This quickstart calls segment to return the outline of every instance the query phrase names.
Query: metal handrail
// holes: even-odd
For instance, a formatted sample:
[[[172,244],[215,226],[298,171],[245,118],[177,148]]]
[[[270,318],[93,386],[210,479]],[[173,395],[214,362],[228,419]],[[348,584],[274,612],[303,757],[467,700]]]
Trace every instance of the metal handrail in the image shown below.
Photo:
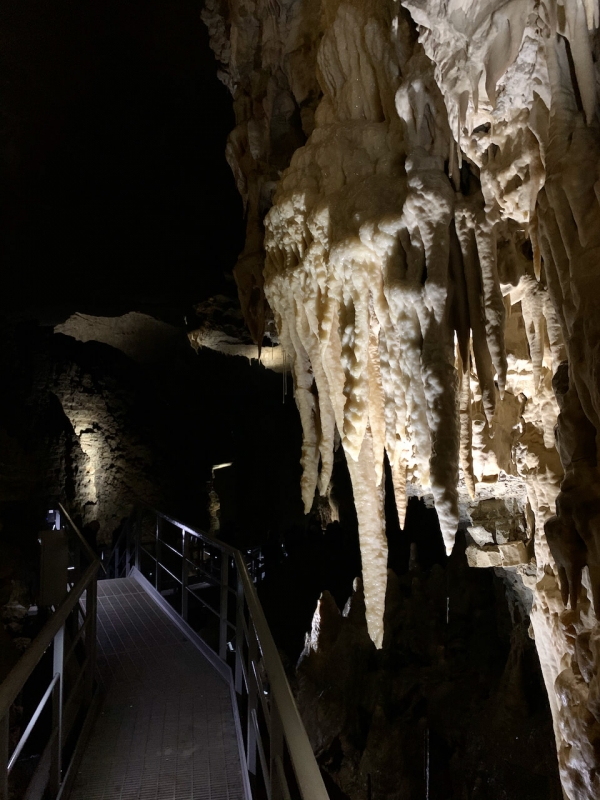
[[[79,687],[84,671],[87,679],[87,705],[91,706],[94,683],[96,624],[96,577],[100,562],[96,558],[58,607],[0,686],[0,800],[8,800],[8,777],[48,700],[52,695],[52,726],[47,746],[49,765],[44,787],[50,785],[51,796],[56,799],[64,783],[70,764],[63,764],[63,746],[69,732],[63,718],[70,698],[64,698],[64,665],[71,652],[65,654],[65,626],[71,614],[75,611],[79,613],[79,604],[82,594],[86,592],[86,647],[88,654],[80,669],[80,674],[71,691],[71,697]],[[51,644],[53,645],[53,658],[52,677],[23,734],[11,753],[9,725],[10,709]]]
[[[250,618],[254,626],[265,666],[265,672],[269,682],[271,695],[274,699],[280,718],[295,774],[302,791],[303,798],[329,798],[317,763],[276,646],[254,586],[251,580],[241,554],[238,550],[235,556],[238,573],[242,583],[245,599],[249,609]],[[277,767],[281,769],[281,755]]]
[[[0,686],[0,720],[6,715],[35,667],[39,662],[47,649],[63,626],[68,617],[75,607],[83,593],[94,579],[99,565],[97,559],[87,570],[57,609],[5,679]]]
[[[160,568],[165,570],[181,589],[181,615],[186,622],[188,617],[188,596],[192,596],[219,616],[219,638],[218,653],[223,662],[228,663],[228,629],[234,627],[235,634],[233,677],[240,716],[246,719],[245,749],[248,772],[258,780],[261,773],[268,800],[289,800],[291,795],[287,780],[294,782],[302,800],[330,800],[285,672],[284,668],[242,553],[237,549],[148,506],[140,506],[133,532],[128,527],[124,576],[135,566],[143,574],[141,564],[142,554],[146,553],[155,564],[154,583],[157,591],[161,590]],[[203,545],[220,552],[220,598],[218,611],[196,595],[188,585],[191,537],[202,541]],[[168,550],[181,558],[181,580],[161,562],[161,546],[169,542],[161,542],[161,531],[165,522],[179,530],[182,536],[181,553],[170,545]],[[141,517],[145,510],[156,519],[154,556],[141,540]],[[235,626],[229,621],[228,602],[231,590],[229,572],[233,568],[237,574],[235,596]],[[268,759],[262,742],[266,734],[268,738]],[[119,570],[119,564],[115,563],[115,576]],[[286,762],[293,768],[286,771]],[[260,714],[265,722],[261,727]]]

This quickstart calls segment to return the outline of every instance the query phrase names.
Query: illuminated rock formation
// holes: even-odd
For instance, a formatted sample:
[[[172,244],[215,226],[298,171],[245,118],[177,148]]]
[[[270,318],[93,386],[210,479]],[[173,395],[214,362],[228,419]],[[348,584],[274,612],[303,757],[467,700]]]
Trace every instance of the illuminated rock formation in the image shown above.
[[[314,127],[314,112],[320,93],[315,67],[320,31],[315,22],[320,10],[319,0],[284,5],[268,0],[233,0],[229,4],[217,0],[206,0],[201,16],[208,27],[211,45],[221,66],[219,77],[232,92],[236,126],[229,138],[226,154],[243,201],[246,220],[246,243],[235,269],[240,299],[248,327],[256,340],[260,342],[269,312],[263,293],[263,270],[264,260],[262,219],[271,205],[271,198],[281,171],[287,166],[294,151],[304,143]]]
[[[391,470],[399,518],[403,522],[407,493],[432,493],[448,553],[461,518],[470,522],[469,562],[475,566],[511,567],[534,598],[531,620],[552,711],[564,792],[572,800],[599,796],[598,629],[591,602],[600,603],[600,494],[595,435],[600,425],[600,273],[599,138],[597,108],[598,5],[594,0],[475,2],[352,0],[284,4],[232,1],[229,15],[209,3],[213,46],[227,66],[228,81],[244,120],[231,137],[239,186],[265,186],[274,129],[290,144],[297,133],[302,91],[286,88],[293,101],[284,120],[273,90],[257,84],[258,73],[271,88],[283,74],[290,88],[301,84],[311,102],[307,142],[288,157],[264,220],[265,261],[253,259],[248,275],[238,267],[238,286],[251,332],[262,335],[267,300],[294,373],[296,400],[304,429],[302,495],[307,512],[316,492],[327,493],[337,430],[347,456],[359,522],[368,628],[375,645],[382,646],[387,560],[382,480],[386,458]],[[257,201],[252,201],[250,249],[262,241]],[[484,513],[483,504],[493,499],[505,507],[495,518]],[[252,156],[240,155],[239,141],[247,142]]]

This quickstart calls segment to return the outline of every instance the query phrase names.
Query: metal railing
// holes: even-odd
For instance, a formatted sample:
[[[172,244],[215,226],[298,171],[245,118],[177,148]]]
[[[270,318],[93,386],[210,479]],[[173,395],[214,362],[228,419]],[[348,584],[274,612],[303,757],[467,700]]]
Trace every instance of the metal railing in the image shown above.
[[[106,562],[107,576],[124,577],[135,567],[180,615],[231,668],[240,717],[242,721],[245,754],[254,797],[270,800],[328,800],[328,795],[277,650],[242,553],[238,550],[153,509],[141,507],[130,517]]]
[[[0,800],[8,800],[9,796],[37,800],[62,798],[73,773],[82,734],[90,726],[97,695],[94,679],[96,648],[96,584],[99,561],[95,558],[80,577],[0,686]],[[32,697],[40,698],[26,721],[19,719],[21,704],[25,696],[29,704]],[[35,739],[34,747],[27,750]]]

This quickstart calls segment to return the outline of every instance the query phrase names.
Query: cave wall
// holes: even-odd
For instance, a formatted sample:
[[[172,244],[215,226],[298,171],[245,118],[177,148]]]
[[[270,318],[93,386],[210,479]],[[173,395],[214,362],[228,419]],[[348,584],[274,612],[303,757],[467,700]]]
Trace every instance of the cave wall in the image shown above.
[[[157,415],[157,404],[150,382],[139,367],[116,349],[97,342],[81,343],[30,322],[1,328],[4,342],[2,368],[12,391],[4,397],[2,431],[7,443],[4,453],[5,473],[0,481],[2,509],[12,506],[37,510],[40,529],[46,510],[59,500],[67,504],[81,525],[97,524],[99,544],[110,544],[114,532],[129,513],[136,498],[153,503],[161,503],[165,496],[164,468],[151,426]],[[29,456],[29,464],[21,466],[21,452]],[[33,520],[23,521],[27,530]]]
[[[447,562],[424,570],[417,561],[404,574],[389,573],[384,642],[380,651],[375,649],[366,629],[364,597],[360,580],[342,612],[328,591],[321,595],[296,673],[296,694],[317,758],[346,796],[355,800],[410,800],[420,798],[562,798],[556,757],[551,744],[553,736],[551,717],[534,646],[527,633],[527,618],[510,618],[499,579],[495,584],[487,572],[469,569],[464,558],[464,541],[458,541],[455,553]]]

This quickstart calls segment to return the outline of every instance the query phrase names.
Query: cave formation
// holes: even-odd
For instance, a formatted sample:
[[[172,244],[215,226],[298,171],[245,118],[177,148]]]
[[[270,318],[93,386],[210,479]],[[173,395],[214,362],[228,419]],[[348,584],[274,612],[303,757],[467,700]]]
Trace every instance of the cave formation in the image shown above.
[[[88,477],[96,449],[131,434],[123,449],[137,453],[130,470],[144,478],[131,486],[127,464],[105,490],[117,497],[101,522],[108,530],[135,496],[177,502],[144,468],[150,458],[101,377],[91,389],[80,345],[91,340],[148,366],[173,384],[173,392],[201,392],[200,368],[252,404],[229,398],[228,414],[248,416],[237,434],[249,453],[274,426],[283,426],[282,459],[301,460],[301,476],[291,467],[269,490],[302,504],[306,515],[336,518],[344,474],[357,517],[361,577],[342,616],[331,594],[322,593],[299,665],[299,696],[313,743],[341,776],[348,753],[329,717],[344,706],[326,699],[315,705],[313,688],[355,656],[361,670],[408,636],[405,618],[420,613],[402,598],[412,580],[430,596],[443,591],[439,564],[469,565],[456,580],[467,585],[479,570],[495,573],[535,644],[550,711],[562,792],[571,800],[600,797],[600,636],[596,613],[600,603],[600,492],[596,436],[600,423],[598,299],[600,218],[598,85],[599,13],[595,0],[474,2],[425,0],[206,0],[200,16],[209,33],[187,32],[185,55],[177,65],[179,82],[192,68],[195,43],[224,86],[213,90],[221,139],[203,141],[204,150],[224,146],[231,176],[212,164],[205,175],[199,153],[195,178],[203,188],[180,193],[160,231],[173,247],[152,236],[138,249],[154,219],[140,197],[151,183],[145,161],[126,175],[127,201],[97,172],[103,203],[135,206],[136,216],[95,249],[87,241],[99,233],[86,217],[76,217],[76,240],[100,286],[77,293],[77,246],[70,251],[65,268],[32,292],[58,335],[70,336],[69,369],[36,372],[38,383],[49,380],[68,420],[57,435],[72,441],[69,457]],[[400,579],[392,571],[394,542],[409,525],[418,499],[436,510],[443,552],[423,580],[412,566]],[[30,165],[27,179],[7,147],[12,207],[48,158],[35,138],[24,140],[15,122],[6,137],[25,142],[21,159]],[[185,227],[178,222],[195,190],[218,198],[195,207],[204,218],[204,238],[193,257],[213,262],[207,270],[176,245]],[[238,384],[285,386],[289,370],[302,433],[301,445],[290,413],[263,407]],[[22,244],[45,216],[40,210],[8,247],[15,266],[40,259],[47,240]],[[185,333],[203,361],[198,368],[189,345],[179,371],[166,366],[183,335],[173,320],[182,307],[191,315]],[[362,771],[386,735],[386,708],[377,705],[372,713],[373,742],[362,745]],[[72,481],[72,496],[98,518],[98,490],[88,479]],[[118,97],[123,105],[153,81],[124,62],[111,67],[134,77]],[[195,91],[175,91],[175,79],[162,90],[179,98],[168,114],[201,102]],[[174,261],[169,312],[144,294],[163,294],[168,260]],[[104,143],[111,123],[88,108],[90,130],[106,126],[91,144]],[[243,246],[233,270],[241,314],[221,278]],[[178,478],[192,491],[202,471],[189,459]],[[363,783],[349,776],[337,783],[362,799]],[[152,53],[153,78],[166,75],[168,61]],[[214,403],[205,399],[198,407],[226,426]],[[245,237],[232,242],[229,220],[245,224]],[[186,172],[173,154],[158,169]],[[73,51],[80,47],[76,23],[67,38]],[[95,395],[94,408],[82,412],[81,395]],[[182,3],[166,16],[190,15],[190,4]],[[214,443],[212,464],[231,455]],[[208,130],[214,119],[205,111],[196,130]],[[80,151],[72,173],[94,156]],[[252,366],[209,351],[255,359]],[[130,37],[141,17],[121,22]],[[53,483],[64,484],[68,465],[58,469]],[[266,512],[267,500],[256,508],[256,528]],[[61,154],[51,176],[60,186]],[[145,427],[150,430],[156,409],[147,408]],[[16,71],[20,55],[8,52],[7,61]],[[141,147],[132,134],[127,158]],[[376,789],[390,799],[399,786]],[[197,424],[194,441],[202,442],[204,424]],[[336,571],[335,546],[325,561]],[[6,308],[24,287],[16,282]],[[166,24],[157,5],[153,25]],[[244,207],[235,206],[233,180]],[[61,188],[71,199],[81,187]],[[71,94],[86,92],[72,80]],[[184,419],[195,418],[191,401]]]
[[[596,438],[598,408],[595,288],[598,226],[597,4],[579,2],[436,3],[330,2],[275,8],[265,3],[249,21],[242,3],[232,3],[226,14],[215,2],[206,5],[212,44],[234,98],[237,125],[230,138],[229,157],[248,208],[247,245],[235,271],[242,305],[251,329],[259,339],[269,309],[294,367],[295,396],[303,427],[302,496],[309,512],[315,491],[328,492],[336,431],[346,454],[358,515],[368,633],[378,648],[383,643],[387,556],[383,494],[384,458],[389,464],[401,527],[409,493],[432,494],[448,553],[466,509],[473,523],[488,494],[504,502],[470,528],[469,560],[475,566],[511,567],[533,597],[531,622],[552,711],[563,788],[568,797],[595,797],[600,789],[595,769],[598,736],[596,607],[600,601],[595,523],[597,503]],[[281,157],[283,127],[299,125],[306,138],[276,182],[269,169]],[[258,102],[250,53],[260,50],[263,79]],[[506,524],[516,508],[528,519],[525,534]],[[271,192],[271,206],[264,216],[264,193]],[[264,218],[264,239],[255,224]]]

